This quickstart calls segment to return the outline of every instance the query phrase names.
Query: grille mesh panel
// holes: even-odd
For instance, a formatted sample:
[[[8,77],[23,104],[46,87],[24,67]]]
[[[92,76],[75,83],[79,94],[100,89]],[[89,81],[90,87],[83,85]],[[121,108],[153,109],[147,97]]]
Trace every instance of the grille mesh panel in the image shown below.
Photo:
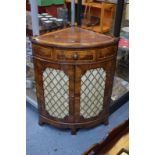
[[[82,76],[81,81],[81,86],[80,95],[81,93],[80,100],[80,115],[84,117],[85,118],[89,118],[97,116],[103,109],[104,90],[105,88],[106,72],[102,69],[104,68],[96,68],[98,69],[93,69],[89,70]]]
[[[49,114],[50,115],[54,117],[63,119],[64,117],[69,115],[69,80],[68,75],[67,77],[63,71],[50,68],[46,68],[44,72],[43,73],[43,84],[44,92],[45,104],[45,108],[46,110]]]

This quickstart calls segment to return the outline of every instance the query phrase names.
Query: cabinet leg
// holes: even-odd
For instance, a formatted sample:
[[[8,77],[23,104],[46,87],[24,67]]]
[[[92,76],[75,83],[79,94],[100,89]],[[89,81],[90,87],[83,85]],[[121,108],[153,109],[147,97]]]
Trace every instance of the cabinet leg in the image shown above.
[[[72,135],[76,135],[77,129],[73,127],[71,129],[71,133]]]
[[[41,118],[39,118],[39,125],[42,126],[45,124]]]

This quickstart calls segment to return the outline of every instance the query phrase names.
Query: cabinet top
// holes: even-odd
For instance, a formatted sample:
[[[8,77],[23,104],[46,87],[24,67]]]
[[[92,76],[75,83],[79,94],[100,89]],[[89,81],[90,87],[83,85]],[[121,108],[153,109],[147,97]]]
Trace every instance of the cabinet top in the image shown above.
[[[32,38],[32,42],[36,44],[40,44],[41,45],[54,47],[63,48],[89,48],[98,47],[109,46],[113,44],[117,44],[118,40],[117,38],[94,32],[89,30],[84,29],[77,27],[70,27],[72,28],[67,28],[48,33],[35,37]]]

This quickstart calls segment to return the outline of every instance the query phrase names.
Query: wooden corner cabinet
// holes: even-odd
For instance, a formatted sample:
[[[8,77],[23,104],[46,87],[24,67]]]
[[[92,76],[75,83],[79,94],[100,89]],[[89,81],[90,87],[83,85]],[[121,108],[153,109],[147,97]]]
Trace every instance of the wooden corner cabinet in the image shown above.
[[[117,49],[118,39],[113,37],[97,33],[77,27],[72,27],[52,32],[39,36],[32,38],[33,57],[35,76],[37,97],[39,112],[39,125],[46,123],[53,125],[59,128],[70,128],[72,134],[75,134],[78,128],[86,128],[95,126],[101,123],[108,124],[109,106],[111,96],[113,79],[114,75],[116,60]]]

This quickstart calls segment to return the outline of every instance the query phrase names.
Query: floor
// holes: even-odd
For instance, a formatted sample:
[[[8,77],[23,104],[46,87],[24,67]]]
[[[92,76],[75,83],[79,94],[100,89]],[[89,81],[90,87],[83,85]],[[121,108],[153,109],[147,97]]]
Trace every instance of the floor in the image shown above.
[[[105,138],[109,131],[120,123],[124,120],[128,119],[129,110],[128,106],[128,102],[125,104],[110,116],[109,121],[109,125],[107,126],[101,125],[96,127],[92,129],[80,129],[77,133],[77,135],[72,135],[70,134],[70,130],[61,130],[53,127],[49,125],[39,126],[38,123],[38,115],[36,110],[28,103],[27,102],[26,110],[27,108],[26,125],[27,135],[26,140],[27,146],[26,151],[27,149],[27,155],[80,155],[90,147],[91,145],[101,141],[104,137]]]

